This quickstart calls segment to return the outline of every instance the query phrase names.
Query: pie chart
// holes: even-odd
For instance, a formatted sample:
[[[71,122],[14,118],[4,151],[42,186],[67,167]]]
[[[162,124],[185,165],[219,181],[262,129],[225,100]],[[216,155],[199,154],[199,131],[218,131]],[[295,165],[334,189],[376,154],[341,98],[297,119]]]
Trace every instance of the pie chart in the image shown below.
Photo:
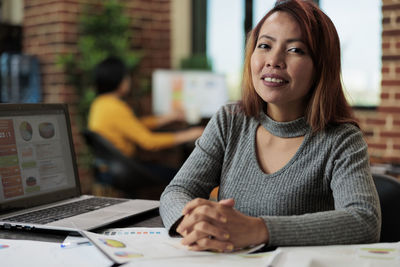
[[[125,244],[119,241],[111,239],[99,239],[102,243],[110,247],[117,248],[122,248],[126,247]]]
[[[39,124],[39,133],[41,137],[47,139],[52,138],[55,134],[55,129],[53,124],[48,122],[44,122]]]
[[[19,128],[22,139],[26,141],[30,141],[32,138],[33,131],[32,130],[32,126],[27,122],[25,121],[21,123]]]
[[[143,254],[138,253],[136,252],[132,252],[118,251],[120,252],[115,252],[115,255],[119,257],[126,258],[138,258],[143,257]]]

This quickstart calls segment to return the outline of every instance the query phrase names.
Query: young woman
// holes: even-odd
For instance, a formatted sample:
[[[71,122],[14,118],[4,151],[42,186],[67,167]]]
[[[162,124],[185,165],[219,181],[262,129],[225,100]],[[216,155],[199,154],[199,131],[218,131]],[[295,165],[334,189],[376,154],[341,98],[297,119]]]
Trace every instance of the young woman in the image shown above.
[[[227,251],[238,248],[265,243],[270,246],[343,244],[375,242],[379,240],[381,219],[379,201],[370,171],[366,144],[344,96],[340,78],[340,47],[338,35],[331,20],[311,1],[290,0],[279,2],[257,25],[250,33],[247,42],[243,81],[243,99],[241,103],[223,106],[215,115],[196,144],[196,148],[162,195],[160,212],[164,223],[171,233],[176,231],[184,237],[182,243],[194,250],[206,250]],[[215,186],[219,186],[219,202],[212,202],[206,199]]]
[[[172,147],[187,142],[195,141],[203,132],[203,127],[192,127],[185,130],[174,132],[153,132],[152,130],[177,120],[181,120],[184,118],[177,113],[173,113],[162,116],[150,116],[142,118],[138,118],[135,114],[132,109],[124,100],[131,90],[131,83],[128,71],[125,65],[121,59],[114,57],[109,57],[99,63],[95,70],[95,84],[97,95],[91,106],[88,119],[88,128],[93,131],[96,132],[109,141],[127,157],[134,157],[138,146],[145,150],[154,151]],[[172,179],[176,171],[153,163],[142,162],[142,165],[151,173],[162,178],[168,182]]]

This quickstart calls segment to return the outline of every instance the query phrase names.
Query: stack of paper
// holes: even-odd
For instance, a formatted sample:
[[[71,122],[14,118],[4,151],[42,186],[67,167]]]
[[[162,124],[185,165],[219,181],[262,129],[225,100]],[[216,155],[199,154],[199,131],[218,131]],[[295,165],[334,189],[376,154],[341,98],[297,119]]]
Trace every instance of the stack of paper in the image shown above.
[[[162,263],[163,266],[177,266],[180,264],[183,266],[191,266],[187,264],[194,264],[194,266],[203,266],[211,264],[221,266],[242,266],[247,263],[253,266],[266,266],[274,253],[264,253],[256,255],[249,254],[252,250],[257,250],[260,246],[255,248],[229,253],[201,252],[191,251],[180,244],[181,238],[170,238],[165,228],[127,228],[123,229],[111,229],[104,232],[104,234],[97,234],[89,232],[82,232],[91,242],[108,256],[112,260],[117,263],[124,263],[131,262],[138,266],[149,266]]]

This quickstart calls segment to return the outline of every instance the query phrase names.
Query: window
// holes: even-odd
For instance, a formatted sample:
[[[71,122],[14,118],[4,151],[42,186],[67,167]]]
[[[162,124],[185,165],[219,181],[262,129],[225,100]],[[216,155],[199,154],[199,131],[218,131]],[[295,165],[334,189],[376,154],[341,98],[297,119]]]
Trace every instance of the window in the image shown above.
[[[335,25],[339,35],[341,43],[342,69],[342,75],[343,83],[348,95],[348,99],[352,105],[359,106],[378,106],[380,97],[381,63],[381,0],[354,0],[350,1],[346,0],[320,0],[320,7],[331,19]]]
[[[380,97],[381,65],[381,0],[351,0],[319,0],[320,7],[332,20],[336,27],[341,41],[342,69],[342,77],[344,86],[351,104],[357,106],[378,106]],[[225,74],[227,78],[230,100],[236,100],[240,98],[240,86],[244,52],[244,28],[245,0],[222,0],[214,1],[208,0],[207,5],[207,55],[212,61],[214,71]],[[275,4],[276,0],[253,0],[253,27]]]
[[[253,0],[253,27],[255,27],[257,23],[261,20],[268,11],[274,7],[276,0]]]
[[[239,100],[241,95],[240,86],[242,75],[242,70],[244,50],[244,36],[245,36],[243,24],[244,20],[244,0],[222,0],[214,1],[208,0],[207,5],[207,56],[211,59],[213,70],[218,73],[225,74],[229,92],[229,98],[232,100]]]

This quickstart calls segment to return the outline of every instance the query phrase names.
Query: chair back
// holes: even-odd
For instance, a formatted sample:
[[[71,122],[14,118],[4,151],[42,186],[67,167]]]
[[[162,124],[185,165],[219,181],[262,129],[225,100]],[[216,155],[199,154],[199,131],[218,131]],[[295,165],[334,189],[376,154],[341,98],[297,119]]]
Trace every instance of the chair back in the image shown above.
[[[381,235],[380,242],[396,242],[400,241],[400,181],[393,177],[387,175],[379,174],[373,174],[373,179],[376,186],[380,201],[381,208],[382,214],[382,220]]]
[[[137,160],[127,157],[112,144],[100,135],[90,130],[86,129],[82,133],[95,158],[93,164],[96,181],[102,184],[107,184],[126,193],[131,197],[136,197],[145,191],[145,188],[156,188],[162,181],[153,175],[140,164]],[[145,195],[148,198],[153,198],[155,197]],[[161,185],[165,187],[166,183]],[[161,193],[157,192],[158,196]]]

